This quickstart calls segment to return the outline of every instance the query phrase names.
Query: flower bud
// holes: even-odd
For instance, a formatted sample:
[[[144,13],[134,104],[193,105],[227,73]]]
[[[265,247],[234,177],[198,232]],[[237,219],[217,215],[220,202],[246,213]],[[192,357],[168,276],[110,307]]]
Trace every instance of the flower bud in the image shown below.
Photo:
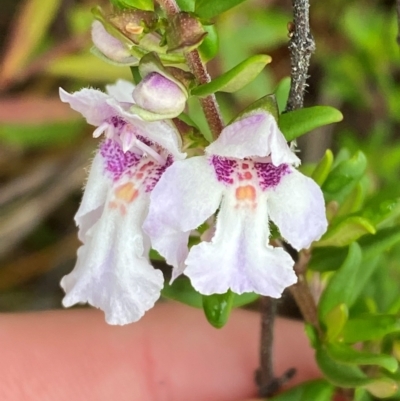
[[[93,22],[91,32],[92,36],[92,40],[94,44],[101,53],[109,59],[115,62],[120,63],[134,63],[138,60],[131,55],[128,48],[119,40],[114,37],[109,33],[107,31],[101,22],[97,20]]]
[[[153,113],[178,116],[184,109],[187,97],[183,90],[176,83],[160,74],[156,72],[152,72],[146,76],[136,87],[133,92],[133,98],[138,106]]]

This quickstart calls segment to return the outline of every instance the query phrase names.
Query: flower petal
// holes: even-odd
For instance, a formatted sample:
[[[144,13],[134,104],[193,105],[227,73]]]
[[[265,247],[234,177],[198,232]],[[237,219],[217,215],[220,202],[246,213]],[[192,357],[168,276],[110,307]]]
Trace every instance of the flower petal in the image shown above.
[[[283,238],[289,242],[294,248],[298,250],[309,247],[312,242],[318,240],[327,229],[327,221],[325,211],[325,205],[322,192],[318,185],[310,178],[306,177],[295,169],[291,169],[290,173],[283,176],[278,186],[269,191],[268,205],[270,218],[278,227]]]
[[[97,153],[92,163],[88,179],[85,188],[84,194],[79,208],[75,216],[75,221],[79,229],[78,237],[82,241],[84,240],[86,233],[98,220],[102,214],[107,197],[108,192],[111,184],[110,179],[105,176],[104,165],[104,160],[100,153]]]
[[[119,102],[132,103],[134,103],[132,95],[134,88],[135,90],[135,85],[132,83],[128,81],[122,79],[118,79],[115,84],[110,85],[106,85],[106,92],[115,99]]]
[[[260,195],[256,207],[244,208],[236,207],[234,197],[231,193],[227,193],[224,198],[218,216],[215,235],[210,243],[204,242],[191,248],[189,255],[186,261],[187,268],[184,273],[190,278],[194,288],[204,295],[210,295],[216,293],[224,293],[229,289],[239,294],[253,291],[260,294],[277,298],[281,296],[283,290],[298,281],[293,269],[294,261],[282,248],[274,248],[268,245],[269,234],[267,206],[265,194]]]
[[[99,221],[87,232],[84,245],[78,250],[78,261],[73,271],[62,279],[61,284],[66,293],[62,304],[67,307],[77,303],[87,303],[104,310],[107,323],[121,325],[136,321],[141,318],[146,311],[151,308],[159,297],[163,284],[163,274],[151,266],[148,260],[149,240],[147,236],[143,236],[141,228],[148,206],[149,196],[143,192],[128,204],[121,202],[126,199],[127,193],[122,194],[122,198],[118,198],[117,194],[118,188],[114,191],[110,191],[107,204]]]
[[[224,186],[216,180],[214,170],[205,156],[199,156],[182,161],[178,161],[166,170],[151,194],[150,209],[143,227],[145,231],[150,236],[153,248],[166,258],[167,262],[181,271],[184,267],[183,263],[187,253],[187,241],[190,231],[198,227],[214,213],[219,206]]]
[[[71,108],[81,113],[88,123],[95,126],[99,126],[107,119],[115,115],[115,107],[108,104],[107,101],[110,97],[99,90],[85,88],[71,94],[60,88],[59,92],[61,101],[70,104]]]
[[[290,149],[273,116],[268,113],[264,112],[250,115],[243,118],[231,124],[224,128],[219,138],[206,148],[206,153],[226,157],[232,157],[241,159],[246,158],[262,157],[271,156],[272,162],[276,166],[286,163],[298,165],[300,161],[297,157]]]

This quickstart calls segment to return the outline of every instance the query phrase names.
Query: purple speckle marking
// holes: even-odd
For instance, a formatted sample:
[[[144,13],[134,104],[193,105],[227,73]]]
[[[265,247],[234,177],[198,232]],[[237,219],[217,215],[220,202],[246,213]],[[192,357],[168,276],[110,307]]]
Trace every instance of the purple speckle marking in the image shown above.
[[[236,160],[226,158],[215,155],[211,157],[211,162],[215,170],[217,177],[218,181],[223,182],[229,184],[233,184],[234,181],[232,177],[231,177],[238,165]]]
[[[148,170],[144,184],[145,188],[145,192],[151,192],[154,188],[165,171],[173,162],[173,157],[169,154],[164,165],[155,164],[152,168]]]
[[[114,181],[119,179],[125,171],[126,171],[130,168],[138,165],[142,156],[130,151],[124,153],[121,146],[115,141],[111,139],[107,139],[100,145],[100,152],[105,160],[105,168],[107,172],[111,173],[112,177]]]
[[[254,166],[256,170],[259,181],[260,189],[264,190],[275,187],[278,185],[284,175],[291,173],[289,167],[287,164],[282,164],[276,167],[271,163],[263,163],[255,162]]]
[[[110,123],[116,128],[121,128],[125,126],[126,124],[125,120],[122,118],[118,116],[113,116],[112,118],[111,116]]]

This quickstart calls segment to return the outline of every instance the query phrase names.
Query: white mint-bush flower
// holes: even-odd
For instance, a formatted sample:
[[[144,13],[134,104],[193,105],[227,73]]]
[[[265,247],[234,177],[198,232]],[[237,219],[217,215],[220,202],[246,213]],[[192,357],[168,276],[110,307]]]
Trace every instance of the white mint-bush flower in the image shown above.
[[[317,184],[293,168],[301,162],[290,149],[273,116],[265,111],[257,111],[240,119],[225,128],[218,139],[205,149],[205,155],[175,162],[161,178],[151,195],[150,209],[143,228],[150,236],[153,247],[174,267],[173,278],[184,272],[190,279],[194,288],[203,294],[225,293],[229,289],[239,294],[253,291],[260,294],[279,298],[283,290],[297,281],[293,268],[294,262],[285,249],[269,245],[269,219],[277,225],[283,238],[298,250],[309,247],[314,240],[318,240],[327,228],[323,195]],[[187,243],[190,233],[217,211],[215,233],[210,242],[202,242],[188,250]]]
[[[61,284],[66,293],[63,302],[64,306],[87,302],[105,312],[107,322],[111,324],[125,324],[136,321],[152,306],[159,297],[163,284],[163,274],[151,266],[148,255],[150,244],[149,238],[142,230],[142,225],[148,210],[150,193],[165,170],[176,160],[183,159],[186,155],[180,152],[180,138],[173,124],[168,120],[148,122],[128,111],[133,102],[134,84],[120,80],[114,85],[107,86],[107,93],[92,89],[83,89],[70,95],[60,88],[61,100],[70,104],[73,109],[81,113],[89,123],[97,127],[94,132],[94,137],[105,135],[92,164],[81,205],[75,217],[75,221],[79,228],[79,238],[83,244],[79,249],[77,262],[73,271],[62,279]]]

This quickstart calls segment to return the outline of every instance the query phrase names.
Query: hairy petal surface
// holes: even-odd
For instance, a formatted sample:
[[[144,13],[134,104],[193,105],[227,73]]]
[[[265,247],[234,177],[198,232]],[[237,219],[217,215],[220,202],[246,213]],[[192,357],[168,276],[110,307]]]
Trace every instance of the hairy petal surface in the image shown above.
[[[190,278],[194,288],[203,294],[208,295],[216,293],[224,293],[229,289],[239,294],[246,292],[252,292],[277,298],[281,296],[283,290],[296,282],[297,278],[293,270],[294,261],[282,248],[274,248],[268,245],[269,236],[267,203],[265,194],[260,194],[256,205],[238,205],[237,200],[233,191],[227,191],[224,196],[220,211],[218,215],[215,235],[210,243],[204,242],[192,248],[186,261],[187,268],[184,273]]]
[[[187,241],[191,230],[195,229],[211,216],[219,206],[224,186],[216,179],[214,171],[206,157],[199,156],[182,161],[177,161],[167,169],[152,192],[149,212],[143,227],[150,237],[153,248],[166,258],[167,262],[175,267],[174,275],[177,276],[184,268],[184,261],[187,255]]]
[[[305,176],[296,170],[291,168],[290,174],[283,176],[281,181],[277,187],[270,191],[268,199],[269,215],[271,219],[278,227],[283,238],[289,242],[294,248],[298,250],[309,247],[313,241],[317,240],[325,233],[328,223],[327,223],[324,200],[322,192],[318,185],[310,178]]]
[[[100,153],[97,153],[93,161],[87,181],[84,194],[79,208],[75,216],[75,221],[79,229],[78,236],[81,241],[84,241],[86,233],[98,220],[103,213],[104,205],[110,185],[109,179],[104,174],[104,161]]]

